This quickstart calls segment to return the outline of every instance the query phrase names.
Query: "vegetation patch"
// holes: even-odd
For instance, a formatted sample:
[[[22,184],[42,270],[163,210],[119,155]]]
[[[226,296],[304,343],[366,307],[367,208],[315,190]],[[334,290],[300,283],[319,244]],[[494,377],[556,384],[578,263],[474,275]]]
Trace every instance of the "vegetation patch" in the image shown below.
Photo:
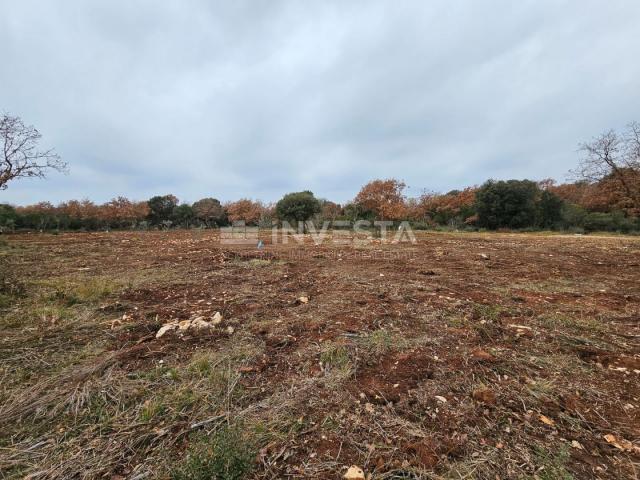
[[[192,437],[185,457],[171,473],[171,479],[176,480],[243,480],[251,473],[254,467],[257,450],[252,440],[241,427],[234,425],[229,426],[225,424],[209,435],[198,435]]]

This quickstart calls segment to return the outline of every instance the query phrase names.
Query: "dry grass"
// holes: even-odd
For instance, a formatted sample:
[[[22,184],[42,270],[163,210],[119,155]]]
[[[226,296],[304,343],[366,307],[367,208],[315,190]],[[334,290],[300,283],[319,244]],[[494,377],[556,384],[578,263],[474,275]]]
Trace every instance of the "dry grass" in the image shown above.
[[[13,237],[0,250],[6,273],[0,291],[0,478],[257,478],[339,478],[349,464],[358,464],[376,479],[513,478],[635,478],[639,456],[606,443],[606,433],[637,443],[640,418],[638,296],[640,242],[629,240],[500,235],[423,235],[410,256],[386,262],[376,252],[396,247],[375,245],[360,249],[304,247],[307,257],[292,256],[292,247],[267,246],[263,252],[221,250],[212,234],[138,233]],[[170,319],[208,318],[219,310],[225,319],[215,330],[194,336],[154,338],[158,327]],[[478,257],[479,251],[491,253],[489,261]],[[306,304],[295,300],[304,294],[311,299]]]

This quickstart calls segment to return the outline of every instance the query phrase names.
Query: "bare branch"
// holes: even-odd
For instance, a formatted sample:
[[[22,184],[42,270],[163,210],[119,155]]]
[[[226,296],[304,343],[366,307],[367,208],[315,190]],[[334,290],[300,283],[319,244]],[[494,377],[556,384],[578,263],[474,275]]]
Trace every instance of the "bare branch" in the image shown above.
[[[52,170],[67,172],[67,165],[52,149],[46,150],[41,150],[37,147],[42,134],[32,126],[26,126],[20,118],[5,114],[0,117],[0,142],[2,142],[2,154],[0,158],[0,190],[6,189],[9,181],[17,178],[32,177],[45,178],[47,171]]]
[[[633,122],[627,126],[625,132],[621,135],[612,130],[602,134],[591,141],[580,145],[580,150],[583,156],[577,169],[572,172],[576,180],[583,180],[593,184],[606,180],[616,183],[628,201],[636,210],[640,210],[640,124]]]

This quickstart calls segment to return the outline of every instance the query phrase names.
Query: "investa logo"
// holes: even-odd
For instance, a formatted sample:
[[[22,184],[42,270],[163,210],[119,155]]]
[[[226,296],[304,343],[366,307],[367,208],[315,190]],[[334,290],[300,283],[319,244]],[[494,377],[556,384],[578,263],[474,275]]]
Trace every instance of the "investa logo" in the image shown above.
[[[310,237],[315,245],[321,245],[327,242],[337,245],[365,245],[375,242],[396,244],[401,243],[416,243],[416,237],[408,221],[401,222],[398,227],[394,229],[394,221],[380,221],[358,220],[354,222],[342,220],[336,221],[324,221],[320,227],[312,221],[298,222],[296,229],[287,221],[271,226],[271,244],[286,244],[293,242],[300,244],[305,244],[305,238]],[[237,221],[232,226],[221,228],[220,242],[224,244],[249,245],[259,243],[260,231],[259,227],[246,225],[244,221]]]

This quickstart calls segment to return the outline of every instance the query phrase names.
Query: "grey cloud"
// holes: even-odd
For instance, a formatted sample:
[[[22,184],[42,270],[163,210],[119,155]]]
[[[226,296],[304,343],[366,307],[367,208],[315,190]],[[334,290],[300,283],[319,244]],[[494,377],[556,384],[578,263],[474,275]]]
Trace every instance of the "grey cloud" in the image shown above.
[[[640,3],[633,0],[603,3],[599,1],[385,2],[293,2],[279,1],[211,2],[27,1],[0,4],[0,107],[36,125],[70,165],[70,176],[52,175],[48,181],[18,181],[0,194],[0,200],[19,203],[87,197],[102,202],[118,194],[140,199],[169,191],[190,202],[209,194],[225,200],[249,196],[274,201],[287,191],[306,189],[341,202],[352,198],[367,180],[392,176],[406,180],[415,195],[423,188],[443,190],[479,183],[488,178],[560,178],[577,163],[576,144],[602,131],[639,118],[640,38]]]

